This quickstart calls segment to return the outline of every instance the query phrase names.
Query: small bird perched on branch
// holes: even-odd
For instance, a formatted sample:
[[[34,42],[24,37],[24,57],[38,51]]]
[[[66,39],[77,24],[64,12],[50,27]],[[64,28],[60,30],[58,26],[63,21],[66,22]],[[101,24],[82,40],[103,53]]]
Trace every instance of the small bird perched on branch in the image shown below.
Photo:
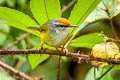
[[[40,28],[34,27],[29,27],[29,29],[37,30],[40,31],[40,36],[43,42],[44,43],[50,46],[57,47],[59,47],[64,44],[69,34],[69,31],[71,27],[79,27],[76,25],[71,25],[71,24],[67,19],[63,18],[56,18],[54,19],[49,21],[39,27]]]
[[[64,45],[66,41],[67,40],[69,35],[69,31],[71,27],[79,27],[76,25],[71,25],[71,24],[67,19],[63,18],[56,18],[54,19],[49,21],[39,27],[40,28],[34,27],[29,27],[29,29],[32,29],[40,31],[40,36],[43,42],[44,43],[50,46],[54,47],[58,50],[57,48],[61,46],[62,44],[63,46],[61,50],[63,51],[64,47]],[[61,56],[59,56],[58,69],[57,80],[61,79],[60,78],[60,70],[61,60]]]

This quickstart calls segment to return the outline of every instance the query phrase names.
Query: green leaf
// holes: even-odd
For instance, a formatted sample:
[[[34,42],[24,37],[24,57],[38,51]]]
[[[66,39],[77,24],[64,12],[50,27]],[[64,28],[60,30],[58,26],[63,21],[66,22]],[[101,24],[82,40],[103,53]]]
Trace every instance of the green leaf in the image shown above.
[[[120,73],[120,69],[116,69],[118,70],[112,70],[111,73],[112,80],[120,80],[120,75],[119,77]]]
[[[95,80],[94,77],[94,68],[92,67],[88,72],[85,78],[85,80]],[[108,67],[103,68],[99,70],[96,69],[96,78],[99,78],[103,73],[111,67],[112,66],[108,66]],[[102,79],[99,80],[112,80],[111,74],[110,76],[111,71],[108,72],[108,73],[104,75]],[[96,79],[96,80],[97,80],[98,79]]]
[[[38,64],[39,64],[46,60],[49,56],[50,55],[44,54],[30,54],[28,57],[30,64],[33,70]],[[41,46],[41,44],[39,44],[37,45],[32,49],[39,49]]]
[[[96,44],[104,42],[103,37],[99,36],[100,33],[92,33],[90,34],[84,35],[79,37],[75,39],[71,42],[70,46],[75,47],[81,47],[90,48],[90,49]]]
[[[117,0],[111,0],[111,7],[110,16],[113,16],[117,9]]]
[[[32,26],[39,27],[39,25],[33,20],[28,16],[21,12],[16,10],[4,7],[0,7],[0,18],[1,18],[7,21],[8,22],[3,21],[5,22],[0,22],[0,23],[4,24],[2,23],[7,24],[9,25],[17,28],[23,30],[34,34],[35,35],[39,36],[40,34],[40,32],[39,31],[31,30],[26,27],[28,27]]]
[[[58,66],[57,68],[58,62],[57,63],[58,59],[57,57],[52,57],[50,58],[45,62],[40,65],[30,72],[31,76],[34,76],[41,77],[41,75],[44,75],[45,76],[45,80],[56,80],[57,78],[56,74],[57,75]],[[59,79],[62,80],[66,80],[64,79]],[[67,80],[69,80],[68,78]],[[62,70],[63,70],[63,69],[62,68]],[[61,75],[62,77],[62,74]]]
[[[56,18],[61,17],[60,5],[59,0],[31,0],[30,5],[32,12],[35,18],[38,22],[39,24],[43,24],[49,20]]]
[[[31,35],[27,38],[31,45],[34,46],[40,43],[41,42],[41,38],[39,37],[33,36],[35,35]]]
[[[92,9],[93,11],[95,7],[96,9],[96,7],[99,3],[101,0],[78,0],[78,1],[73,9],[69,18],[70,22],[73,24],[75,24],[80,25],[82,22],[83,24],[83,22],[86,18],[92,11]]]
[[[30,64],[33,70],[38,64],[39,64],[46,60],[49,56],[48,54],[30,54],[28,57]],[[42,47],[45,48],[52,50],[56,50],[56,48],[54,47],[49,46],[45,44],[43,44]],[[40,48],[42,43],[39,44],[33,47],[35,48],[32,49],[39,49]]]
[[[27,60],[26,56],[20,55],[14,55],[13,58],[19,60],[23,61],[24,62],[28,61]]]
[[[86,75],[85,80],[94,80],[94,67],[92,67],[88,72]]]
[[[114,70],[119,69],[120,71],[120,65],[113,65],[115,66],[111,69]]]
[[[51,50],[56,50],[56,48],[54,47],[48,46],[50,45],[43,44],[43,47]]]

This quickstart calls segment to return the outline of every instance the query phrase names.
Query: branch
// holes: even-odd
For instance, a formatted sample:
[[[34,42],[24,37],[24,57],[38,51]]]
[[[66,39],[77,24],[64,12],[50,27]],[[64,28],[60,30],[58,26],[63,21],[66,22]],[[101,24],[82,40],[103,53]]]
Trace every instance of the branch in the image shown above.
[[[61,13],[63,13],[69,8],[73,5],[75,5],[73,4],[77,2],[77,0],[72,0],[68,5],[64,6],[63,7],[61,11]]]
[[[106,36],[103,31],[100,36],[102,36],[106,42],[107,41],[109,40],[113,42],[117,42],[120,43],[120,40],[118,39],[111,38]]]
[[[22,72],[19,71],[13,68],[6,64],[1,61],[0,62],[0,66],[5,69],[10,71],[11,72],[12,72],[17,75],[18,75],[26,80],[34,80],[32,78]]]
[[[15,39],[17,40],[11,44],[8,45],[8,49],[12,48],[13,46],[17,44],[22,40],[29,36],[30,34],[31,33],[26,33],[24,34],[20,37]]]
[[[51,50],[44,48],[42,49],[29,49],[15,50],[6,50],[8,49],[4,50],[0,50],[0,55],[8,55],[23,54],[27,54],[25,55],[30,54],[42,54],[57,55],[62,56],[71,57],[75,58],[80,57],[83,59],[87,60],[88,61],[96,61],[107,62],[109,64],[118,64],[116,65],[120,64],[120,60],[118,59],[113,59],[105,58],[90,56],[92,55],[79,54],[79,52],[77,53],[73,53],[61,51],[57,51]]]

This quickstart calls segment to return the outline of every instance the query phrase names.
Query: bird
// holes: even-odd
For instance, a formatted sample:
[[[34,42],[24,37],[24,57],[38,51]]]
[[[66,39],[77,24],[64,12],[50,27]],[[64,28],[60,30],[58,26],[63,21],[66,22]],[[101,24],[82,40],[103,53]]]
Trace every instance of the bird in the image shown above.
[[[28,27],[29,29],[36,30],[40,31],[40,38],[42,39],[43,43],[44,43],[50,46],[55,47],[59,47],[64,44],[67,39],[69,35],[69,30],[70,32],[71,27],[78,27],[78,25],[72,25],[69,20],[68,20],[65,18],[57,18],[50,20],[45,23],[42,25],[41,24],[39,28],[35,27]]]

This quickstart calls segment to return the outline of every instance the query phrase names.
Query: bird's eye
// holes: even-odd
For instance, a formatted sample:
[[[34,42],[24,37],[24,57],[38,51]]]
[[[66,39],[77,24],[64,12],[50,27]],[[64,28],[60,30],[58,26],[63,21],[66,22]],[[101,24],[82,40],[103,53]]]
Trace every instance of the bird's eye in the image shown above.
[[[57,28],[58,27],[66,27],[66,25],[59,24],[55,24]]]
[[[40,32],[45,32],[47,30],[45,29],[40,29]]]
[[[46,29],[42,29],[42,31],[46,31]]]

